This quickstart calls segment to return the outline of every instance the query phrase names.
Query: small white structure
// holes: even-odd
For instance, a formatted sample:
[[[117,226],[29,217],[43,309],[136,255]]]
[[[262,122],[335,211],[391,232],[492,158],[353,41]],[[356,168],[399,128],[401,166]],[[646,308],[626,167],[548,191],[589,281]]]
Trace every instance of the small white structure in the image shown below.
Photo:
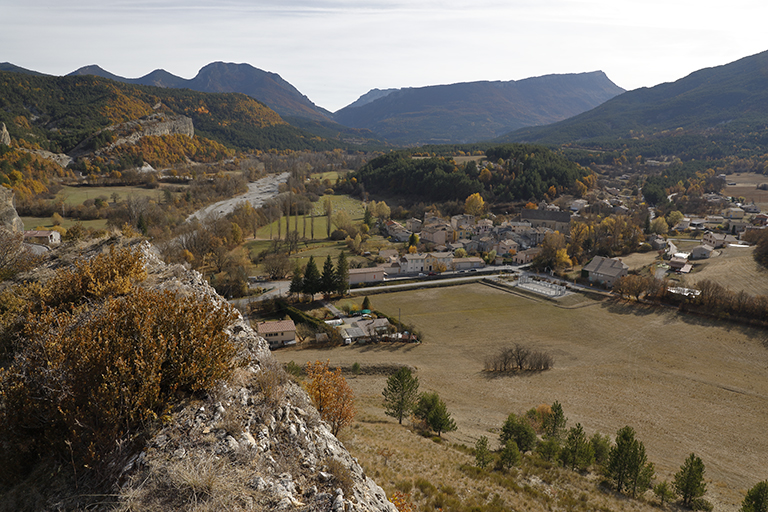
[[[48,245],[53,245],[61,243],[61,235],[58,231],[46,230],[33,230],[24,232],[24,241],[28,243],[34,243]]]

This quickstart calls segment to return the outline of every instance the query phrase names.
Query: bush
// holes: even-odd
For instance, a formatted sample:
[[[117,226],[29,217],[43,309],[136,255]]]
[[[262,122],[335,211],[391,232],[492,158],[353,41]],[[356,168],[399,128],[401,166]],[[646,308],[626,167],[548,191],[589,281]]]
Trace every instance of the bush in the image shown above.
[[[0,450],[1,480],[12,481],[40,457],[56,453],[80,467],[93,467],[106,458],[120,441],[140,439],[146,428],[168,412],[179,395],[212,387],[216,382],[230,376],[235,367],[236,348],[223,330],[235,320],[235,312],[229,307],[158,291],[146,290],[132,285],[144,275],[140,255],[127,250],[118,250],[79,264],[72,270],[60,270],[43,286],[32,284],[20,291],[29,306],[10,328],[17,334],[12,364],[0,374],[0,427],[6,436]]]

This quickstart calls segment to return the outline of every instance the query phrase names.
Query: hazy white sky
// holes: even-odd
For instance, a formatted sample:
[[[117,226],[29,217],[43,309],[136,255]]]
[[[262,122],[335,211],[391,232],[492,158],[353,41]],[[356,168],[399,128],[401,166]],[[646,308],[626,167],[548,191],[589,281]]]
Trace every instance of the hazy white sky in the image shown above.
[[[201,67],[213,61],[244,63],[279,74],[318,105],[334,112],[373,88],[410,87],[482,80],[513,80],[553,73],[573,73],[602,70],[618,85],[628,90],[676,80],[698,69],[724,64],[768,49],[768,2],[762,0],[365,0],[105,0],[0,0],[0,60],[49,74],[63,75],[85,65],[96,64],[115,74],[135,79],[159,67],[184,78],[193,78]]]

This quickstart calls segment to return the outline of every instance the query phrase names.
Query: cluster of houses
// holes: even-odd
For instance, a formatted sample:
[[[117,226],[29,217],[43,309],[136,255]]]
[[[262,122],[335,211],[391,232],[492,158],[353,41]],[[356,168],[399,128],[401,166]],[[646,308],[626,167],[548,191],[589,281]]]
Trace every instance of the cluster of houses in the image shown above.
[[[362,344],[384,341],[417,341],[414,336],[407,333],[398,333],[394,327],[387,318],[371,318],[369,314],[345,319],[330,320],[325,322],[337,330],[343,339],[346,346],[353,343]],[[258,334],[267,341],[271,350],[297,344],[296,325],[292,320],[279,320],[277,321],[264,321],[256,324]],[[315,342],[327,342],[329,336],[325,333],[317,333]]]

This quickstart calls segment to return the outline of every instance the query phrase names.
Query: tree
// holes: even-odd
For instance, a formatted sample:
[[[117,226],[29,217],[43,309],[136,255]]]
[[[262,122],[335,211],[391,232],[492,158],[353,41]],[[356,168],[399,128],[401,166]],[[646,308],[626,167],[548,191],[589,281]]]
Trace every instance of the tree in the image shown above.
[[[274,253],[265,257],[263,264],[265,270],[271,279],[283,279],[290,270],[290,262],[286,254],[279,253]]]
[[[373,214],[372,214],[370,205],[365,208],[363,222],[366,226],[372,227],[374,223],[374,219]]]
[[[676,493],[680,496],[685,507],[690,507],[694,500],[703,496],[706,491],[706,485],[704,481],[704,475],[705,469],[703,461],[692,452],[685,461],[678,472],[675,474],[673,483]]]
[[[385,409],[385,414],[395,418],[402,424],[402,419],[412,412],[416,404],[418,397],[418,391],[419,383],[418,378],[414,376],[409,368],[405,367],[401,367],[398,371],[391,375],[387,380],[386,387],[383,392]]]
[[[653,476],[653,464],[648,463],[643,443],[635,439],[635,432],[631,427],[625,426],[617,432],[616,443],[609,453],[608,465],[606,471],[608,477],[614,482],[617,492],[629,491],[631,496],[635,497],[638,489],[646,489]]]
[[[336,291],[343,297],[349,289],[349,265],[343,250],[339,255],[337,262],[336,273]]]
[[[488,444],[488,438],[485,436],[481,436],[477,441],[475,445],[475,454],[476,464],[479,468],[484,469],[491,463],[492,459],[492,455],[489,449]]]
[[[370,300],[368,297],[369,296],[365,296],[362,303],[361,308],[363,310],[369,310],[371,309],[371,305]]]
[[[561,404],[557,401],[555,401],[551,408],[551,413],[544,420],[545,436],[559,440],[563,437],[566,427],[567,419],[564,415]]]
[[[424,421],[428,428],[436,432],[440,437],[442,432],[448,432],[455,431],[457,427],[449,412],[445,403],[441,400],[436,392],[430,393],[426,392],[421,394],[415,409],[415,416],[419,419]]]
[[[321,277],[313,258],[315,257],[311,256],[306,266],[304,271],[303,288],[303,292],[308,295],[313,296],[321,290]]]
[[[606,435],[602,435],[597,431],[590,439],[590,443],[592,447],[596,463],[601,466],[605,465],[608,460],[608,458],[610,451],[610,438]]]
[[[409,248],[418,246],[419,240],[419,235],[415,233],[411,233],[410,237],[409,235],[408,246]]]
[[[469,215],[480,216],[483,212],[485,207],[485,203],[480,193],[474,193],[467,197],[465,201],[465,213]]]
[[[580,423],[570,429],[564,445],[560,453],[560,458],[564,466],[569,467],[574,470],[578,469],[582,471],[588,468],[594,461],[594,452],[591,445],[586,436]]]
[[[36,256],[23,245],[23,233],[15,233],[0,226],[0,281],[7,279],[21,272],[31,269],[41,258]]]
[[[337,287],[335,270],[330,255],[328,255],[324,263],[320,283],[320,291],[325,294],[329,295],[335,291]]]
[[[749,490],[742,503],[742,506],[739,512],[768,512],[768,480],[758,483]]]
[[[529,451],[534,448],[537,440],[536,433],[532,427],[525,418],[519,418],[513,413],[511,413],[501,428],[501,432],[499,437],[501,445],[505,445],[510,440],[515,442],[519,450],[524,452]]]
[[[302,293],[303,287],[303,280],[302,271],[300,267],[297,262],[294,268],[292,277],[289,289],[289,294],[297,296]]]
[[[656,496],[660,501],[660,505],[663,507],[665,503],[669,501],[674,498],[675,494],[667,480],[659,483],[653,487],[653,491]]]
[[[519,464],[521,456],[517,445],[514,440],[509,439],[504,445],[500,453],[499,463],[502,468],[509,469],[513,466]]]
[[[669,226],[667,222],[664,217],[656,217],[650,224],[650,232],[662,235],[667,234],[669,230]]]
[[[342,428],[348,426],[355,417],[354,394],[341,373],[341,369],[337,367],[335,371],[330,370],[328,361],[324,362],[317,361],[314,363],[308,362],[306,366],[306,373],[308,380],[306,385],[307,391],[322,419],[330,424],[332,433],[336,436]]]

